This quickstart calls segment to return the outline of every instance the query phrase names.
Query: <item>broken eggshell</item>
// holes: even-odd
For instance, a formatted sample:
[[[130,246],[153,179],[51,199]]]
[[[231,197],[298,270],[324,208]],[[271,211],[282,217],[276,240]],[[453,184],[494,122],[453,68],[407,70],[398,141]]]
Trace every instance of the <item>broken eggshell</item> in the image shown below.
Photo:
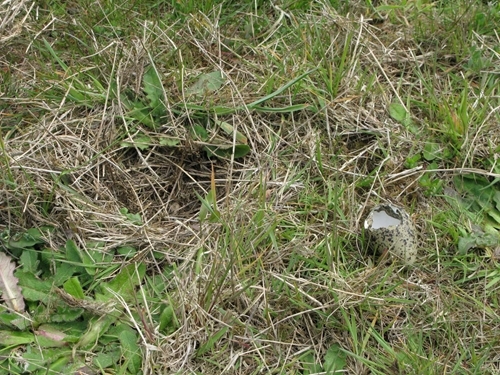
[[[372,245],[378,252],[383,253],[387,251],[396,258],[401,260],[406,264],[410,265],[415,262],[417,253],[417,237],[415,228],[409,215],[401,208],[397,206],[389,204],[376,205],[365,220],[364,227],[368,234]]]

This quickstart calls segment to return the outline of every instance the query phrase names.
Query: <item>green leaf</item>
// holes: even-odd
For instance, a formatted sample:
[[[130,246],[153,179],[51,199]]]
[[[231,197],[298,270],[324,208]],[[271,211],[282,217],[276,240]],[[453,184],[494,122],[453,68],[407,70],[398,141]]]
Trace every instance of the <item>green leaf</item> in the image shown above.
[[[90,320],[88,329],[81,337],[78,343],[78,347],[84,349],[88,349],[96,345],[100,337],[106,333],[111,325],[117,320],[116,316],[108,314],[98,318],[94,318]]]
[[[63,285],[64,290],[69,294],[78,299],[84,299],[85,297],[84,293],[79,280],[78,277],[72,277],[72,278],[65,282]]]
[[[162,146],[167,146],[172,147],[177,146],[180,144],[180,140],[175,138],[160,136],[159,139],[159,145]]]
[[[223,121],[216,120],[215,123],[225,131],[228,135],[233,136],[233,135],[235,131],[234,127],[228,123]],[[247,144],[248,142],[247,138],[241,133],[238,131],[236,131],[236,141],[239,143],[243,144]]]
[[[437,158],[441,156],[440,155],[441,148],[439,144],[432,142],[427,142],[424,147],[423,154],[424,159],[428,161],[432,161]]]
[[[72,264],[68,263],[59,263],[57,266],[55,274],[53,277],[53,281],[55,286],[60,286],[72,276],[79,271],[83,271],[83,267],[78,267]]]
[[[412,156],[409,156],[406,160],[403,167],[411,169],[416,167],[418,166],[418,162],[421,160],[421,156],[419,153]]]
[[[136,266],[136,264],[132,263],[122,268],[122,269],[117,275],[114,279],[107,283],[102,283],[103,287],[103,292],[109,296],[113,294],[106,290],[107,287],[112,291],[118,294],[126,301],[133,301],[135,294],[134,292],[136,287],[141,284],[146,270],[146,266],[142,263]]]
[[[304,368],[303,375],[307,375],[321,373],[323,372],[323,369],[321,365],[317,363],[315,363],[315,359],[314,354],[312,351],[307,351],[302,357],[301,355],[301,360],[303,368]]]
[[[128,117],[133,119],[146,126],[154,130],[156,129],[157,125],[155,121],[152,116],[151,108],[145,106],[141,103],[134,103],[134,107],[127,114]]]
[[[209,156],[215,156],[225,158],[230,158],[233,152],[233,145],[221,145],[215,146],[209,145],[211,146],[205,146],[206,151]],[[245,144],[237,144],[234,148],[234,159],[241,158],[247,155],[251,150],[249,146]]]
[[[98,355],[94,357],[93,361],[95,365],[101,368],[105,369],[110,367],[117,362],[121,356],[121,353],[118,351],[108,351],[104,352],[101,352],[97,354]]]
[[[224,84],[225,80],[221,71],[215,71],[213,72],[199,75],[197,80],[190,88],[186,90],[186,93],[190,95],[193,94],[204,94],[216,91]]]
[[[461,255],[465,255],[470,249],[474,248],[497,247],[500,243],[500,237],[497,235],[486,233],[482,233],[478,234],[473,234],[469,236],[465,237],[460,237],[458,243],[458,253]]]
[[[55,323],[70,322],[74,322],[81,317],[84,311],[82,308],[74,308],[60,305],[56,307],[56,311],[51,312],[50,321]]]
[[[200,221],[203,221],[207,219],[211,222],[216,222],[220,217],[220,213],[217,208],[216,201],[215,192],[212,190],[210,190],[204,199],[196,193],[196,194],[202,203],[200,210],[199,217]]]
[[[72,360],[72,356],[70,352],[66,351],[65,355],[60,355],[56,358],[52,357],[51,360],[50,364],[47,370],[46,371],[47,374],[60,374],[64,372],[69,370],[69,373],[73,373],[72,372],[68,366]]]
[[[129,148],[137,147],[139,149],[143,151],[148,149],[149,148],[154,145],[154,143],[151,138],[145,135],[138,135],[136,136],[135,136],[132,142],[126,141],[124,141],[120,142],[120,147]]]
[[[76,244],[73,240],[68,240],[65,246],[66,252],[66,256],[67,260],[71,262],[76,266],[83,267],[86,273],[91,276],[95,275],[96,270],[95,261],[87,251],[82,251]]]
[[[401,104],[396,102],[389,104],[389,113],[392,118],[397,121],[401,123],[409,116],[408,112],[407,112],[405,107]]]
[[[500,191],[495,191],[495,192],[493,196],[493,200],[495,204],[495,208],[499,211],[500,211]]]
[[[39,229],[35,228],[31,228],[23,233],[17,234],[10,238],[7,245],[8,249],[27,249],[31,248],[36,245],[44,243],[43,234]]]
[[[144,90],[149,101],[149,105],[152,110],[152,114],[155,116],[161,116],[165,114],[165,105],[162,101],[164,97],[164,92],[162,82],[154,66],[149,66],[149,67],[144,74],[143,79]]]
[[[122,246],[117,249],[117,254],[118,254],[127,258],[130,258],[134,256],[137,252],[137,251],[134,247],[130,246]]]
[[[0,347],[8,347],[22,345],[32,343],[34,340],[34,336],[32,333],[26,332],[11,331],[5,330],[0,330]]]
[[[76,243],[72,240],[67,240],[65,245],[66,253],[66,259],[71,262],[73,262],[79,264],[82,262],[82,258],[80,249],[77,247]]]
[[[339,344],[333,344],[327,351],[324,358],[324,363],[323,367],[327,374],[338,374],[343,373],[343,369],[345,368],[346,362],[346,354],[342,350]]]
[[[142,364],[142,358],[139,345],[137,344],[138,339],[137,335],[134,330],[128,329],[123,329],[119,334],[118,338],[122,347],[122,353],[123,357],[127,359],[128,364],[127,365],[128,370],[133,374],[137,374],[140,372]]]
[[[22,288],[22,293],[24,298],[29,301],[40,301],[46,304],[49,302],[52,292],[52,281],[47,281],[41,280],[34,275],[30,272],[18,270],[15,275],[19,280],[19,284]]]
[[[292,80],[287,83],[272,93],[251,103],[246,106],[250,109],[254,109],[253,108],[258,106],[262,103],[279,95],[287,89],[313,72],[317,70],[317,68],[316,68],[306,72]]]
[[[23,269],[23,271],[34,273],[38,271],[39,260],[38,262],[38,253],[34,251],[30,250],[24,250],[20,257],[20,265],[22,265]]]
[[[137,225],[142,225],[143,223],[140,214],[135,214],[129,213],[129,212],[127,208],[123,207],[124,208],[120,208],[120,213],[126,217],[132,224]]]
[[[205,343],[200,346],[197,352],[197,355],[200,356],[210,351],[214,348],[215,345],[228,330],[227,326],[221,329],[210,337]]]
[[[391,117],[395,120],[399,122],[403,125],[410,131],[414,134],[418,134],[419,130],[412,120],[410,114],[402,104],[395,102],[389,105],[389,113]]]
[[[43,348],[54,347],[60,347],[66,345],[67,343],[65,339],[67,335],[55,326],[48,324],[41,324],[35,332],[37,339],[37,345]]]
[[[171,305],[167,305],[163,310],[159,318],[159,331],[167,335],[173,332],[177,329],[178,325],[174,310],[172,306]]]
[[[209,138],[208,133],[205,128],[199,125],[193,125],[192,128],[192,132],[194,136],[197,140],[204,141],[205,141]]]

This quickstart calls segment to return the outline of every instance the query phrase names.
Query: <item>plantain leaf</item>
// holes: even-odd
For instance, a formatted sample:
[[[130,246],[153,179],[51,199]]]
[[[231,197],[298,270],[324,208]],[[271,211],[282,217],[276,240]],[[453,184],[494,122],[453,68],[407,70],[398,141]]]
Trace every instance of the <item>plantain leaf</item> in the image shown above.
[[[195,83],[188,89],[186,91],[187,94],[203,94],[213,92],[218,90],[224,83],[224,78],[221,71],[216,71],[200,75]]]
[[[342,350],[339,344],[333,344],[327,351],[325,355],[324,362],[324,369],[326,372],[326,374],[340,374],[344,372],[343,370],[346,364],[346,354]]]
[[[216,120],[215,123],[224,130],[227,134],[232,136],[235,131],[234,127],[228,123],[223,121]],[[247,144],[248,142],[247,138],[241,133],[238,131],[236,131],[236,140],[238,143]]]
[[[156,116],[161,116],[165,114],[165,105],[163,101],[164,96],[164,92],[162,82],[154,66],[149,66],[149,67],[144,74],[143,79],[144,90],[149,101],[149,106],[152,110],[152,114]]]
[[[214,155],[220,157],[226,158],[230,158],[233,152],[233,145],[220,145],[214,146],[210,145],[205,147],[206,150],[209,156]],[[238,144],[240,145],[235,145],[234,150],[234,157],[235,159],[243,157],[247,155],[250,151],[250,147],[245,144]]]
[[[389,113],[392,118],[397,121],[401,123],[403,123],[405,120],[409,115],[404,106],[399,103],[391,103],[389,106]]]

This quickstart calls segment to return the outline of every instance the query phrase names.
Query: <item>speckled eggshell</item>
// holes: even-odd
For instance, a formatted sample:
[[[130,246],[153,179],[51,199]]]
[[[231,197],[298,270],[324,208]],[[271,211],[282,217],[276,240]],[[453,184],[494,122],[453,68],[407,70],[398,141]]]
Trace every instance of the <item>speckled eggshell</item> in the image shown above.
[[[382,252],[388,250],[392,255],[401,260],[406,264],[410,265],[415,262],[417,254],[417,233],[409,215],[402,208],[388,204],[384,204],[375,207],[370,213],[365,221],[364,225],[369,235],[370,239],[373,243],[377,251]],[[384,211],[386,215],[397,219],[401,223],[384,226],[377,228],[373,228],[374,215],[379,212]]]

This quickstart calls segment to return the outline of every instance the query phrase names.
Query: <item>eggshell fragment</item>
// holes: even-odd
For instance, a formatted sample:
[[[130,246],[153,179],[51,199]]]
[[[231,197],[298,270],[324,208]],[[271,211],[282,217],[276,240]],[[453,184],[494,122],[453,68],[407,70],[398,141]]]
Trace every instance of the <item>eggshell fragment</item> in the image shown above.
[[[383,252],[387,251],[396,258],[402,260],[405,264],[410,265],[415,262],[417,254],[417,235],[416,230],[410,217],[401,207],[389,204],[383,204],[377,206],[373,209],[365,220],[364,227],[368,234],[374,248],[379,252]]]

